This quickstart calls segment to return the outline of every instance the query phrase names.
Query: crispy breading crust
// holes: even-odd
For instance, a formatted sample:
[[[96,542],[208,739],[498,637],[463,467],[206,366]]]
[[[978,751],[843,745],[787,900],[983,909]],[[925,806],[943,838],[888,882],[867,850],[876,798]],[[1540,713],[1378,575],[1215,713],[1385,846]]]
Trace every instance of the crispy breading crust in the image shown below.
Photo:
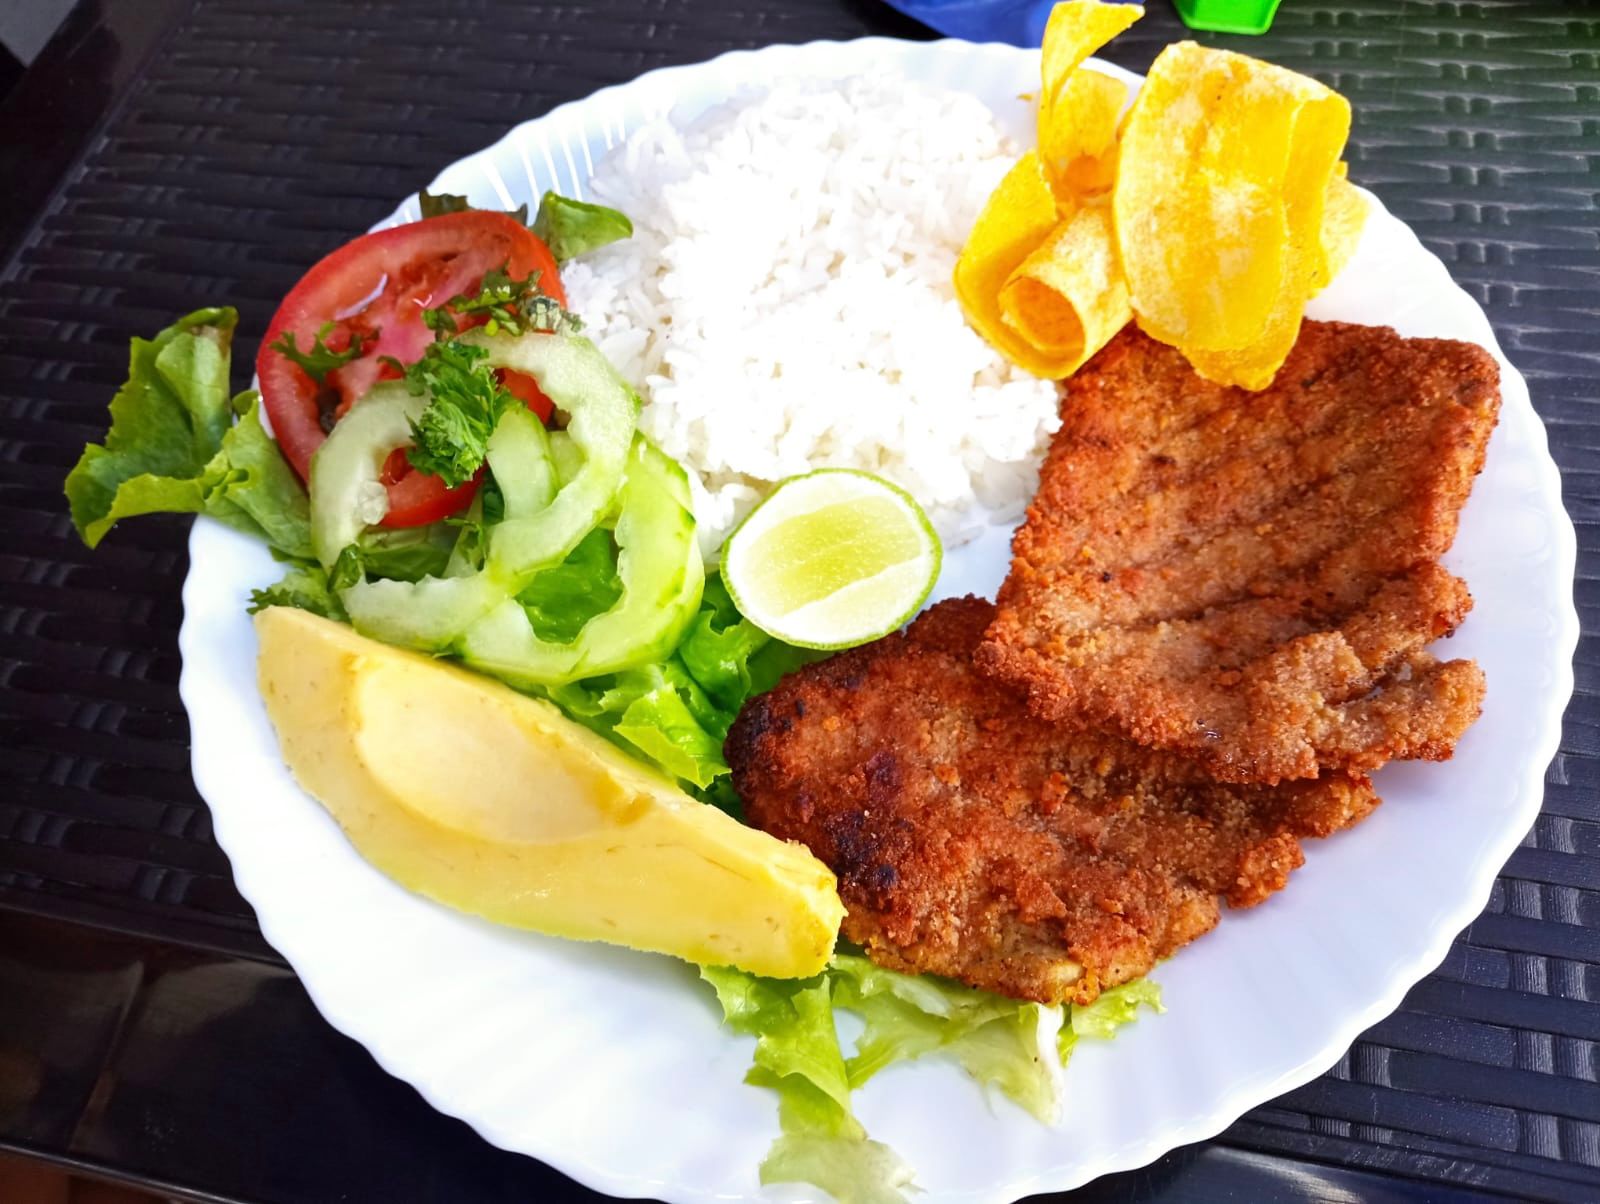
[[[1303,859],[1297,837],[1330,834],[1364,817],[1378,801],[1365,777],[1340,774],[1276,787],[1219,785],[1190,761],[1098,734],[1076,734],[1032,716],[1013,692],[975,672],[970,656],[994,614],[990,603],[972,598],[940,603],[906,632],[804,668],[746,706],[727,738],[726,753],[750,823],[778,836],[803,842],[836,873],[847,914],[842,931],[880,964],[913,973],[931,972],[1020,998],[1090,1002],[1102,989],[1136,977],[1217,922],[1219,893],[1234,906],[1251,906],[1280,888]]]
[[[1309,321],[1271,388],[1255,394],[1198,378],[1179,353],[1129,326],[1065,387],[1062,417],[998,599],[999,612],[975,658],[981,669],[1025,692],[1035,715],[1114,732],[1199,759],[1217,776],[1240,782],[1312,777],[1326,768],[1371,770],[1394,758],[1444,759],[1479,711],[1485,683],[1472,661],[1437,662],[1422,647],[1454,630],[1472,604],[1465,585],[1436,563],[1454,539],[1458,513],[1483,462],[1499,403],[1497,364],[1485,350],[1463,342],[1402,338],[1389,329]]]

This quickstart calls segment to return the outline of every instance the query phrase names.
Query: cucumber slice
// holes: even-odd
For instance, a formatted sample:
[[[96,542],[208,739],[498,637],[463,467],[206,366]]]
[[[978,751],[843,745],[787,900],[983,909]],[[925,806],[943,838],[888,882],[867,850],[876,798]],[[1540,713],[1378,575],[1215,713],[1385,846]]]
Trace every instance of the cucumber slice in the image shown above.
[[[331,569],[341,552],[369,526],[383,519],[389,500],[380,476],[385,461],[396,448],[412,445],[411,424],[425,409],[428,398],[412,396],[405,387],[391,381],[378,384],[335,425],[332,432],[312,456],[309,486],[313,550],[323,567]]]
[[[360,582],[341,591],[341,599],[355,629],[363,634],[386,643],[431,652],[447,651],[462,633],[505,600],[510,592],[504,581],[484,570],[463,576],[425,577],[415,582],[385,579]]]
[[[549,434],[551,451],[559,481],[564,484],[572,480],[582,466],[584,458],[582,452],[565,431],[554,431]]]
[[[526,582],[535,573],[560,562],[599,521],[620,485],[637,419],[639,399],[589,340],[581,337],[531,334],[512,340],[487,336],[476,330],[462,340],[487,350],[489,364],[530,374],[553,403],[569,417],[565,433],[582,456],[582,462],[546,506],[532,514],[508,518],[496,526],[490,538],[489,567],[514,583]]]
[[[505,519],[532,518],[549,506],[559,487],[555,463],[552,457],[550,437],[539,419],[529,411],[519,407],[502,415],[487,444],[487,459],[504,501]]]
[[[550,643],[536,636],[525,610],[514,598],[503,602],[467,631],[461,645],[462,657],[471,665],[519,686],[553,685],[662,659],[671,654],[698,610],[704,579],[685,470],[642,438],[636,436],[620,498],[621,509],[615,533],[619,549],[618,569],[623,595],[611,609],[591,619],[571,644]]]
[[[386,642],[428,651],[446,650],[483,617],[521,590],[535,574],[560,562],[605,515],[621,485],[637,417],[638,399],[591,342],[581,338],[532,333],[513,340],[474,332],[463,339],[487,350],[489,364],[528,373],[569,419],[564,438],[573,448],[562,454],[579,462],[570,481],[559,482],[549,437],[532,414],[512,410],[502,417],[489,442],[489,463],[506,504],[506,517],[490,530],[486,565],[475,573],[416,581],[364,581],[341,591],[341,598],[356,630]]]

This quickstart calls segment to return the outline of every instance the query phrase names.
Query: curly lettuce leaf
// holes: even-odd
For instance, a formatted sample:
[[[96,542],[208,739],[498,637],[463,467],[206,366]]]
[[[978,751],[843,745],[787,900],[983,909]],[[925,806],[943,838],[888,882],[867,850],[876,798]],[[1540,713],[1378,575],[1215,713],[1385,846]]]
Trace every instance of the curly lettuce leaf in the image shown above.
[[[219,451],[202,474],[203,512],[247,534],[260,538],[281,555],[297,558],[312,558],[313,552],[310,530],[309,500],[306,490],[260,422],[260,396],[252,391],[242,394],[232,402],[239,419],[223,437]]]
[[[761,1183],[803,1182],[822,1187],[843,1204],[905,1204],[912,1171],[890,1148],[869,1138],[850,1108],[850,1082],[838,1042],[829,984],[824,976],[803,980],[764,979],[734,969],[705,967],[700,974],[715,989],[727,1024],[737,1032],[757,1036],[754,1064],[745,1081],[774,1090],[778,1094],[780,1133],[760,1167]]]
[[[430,524],[418,527],[390,529],[374,528],[362,533],[353,546],[364,576],[414,582],[427,576],[444,576],[458,539],[458,532],[443,524]]]
[[[432,193],[424,188],[419,194],[419,207],[422,219],[426,219],[452,213],[469,211],[475,208],[465,196],[446,193]],[[526,226],[528,217],[528,207],[525,203],[516,209],[507,211],[509,215]]]
[[[327,571],[315,561],[293,564],[281,580],[269,587],[252,591],[248,612],[252,614],[269,607],[280,606],[302,609],[335,621],[348,622],[348,617],[336,592],[331,585]]]
[[[238,315],[230,308],[211,308],[190,313],[149,340],[132,339],[128,379],[110,402],[111,425],[103,445],[88,444],[64,484],[74,524],[87,545],[94,548],[119,519],[153,513],[204,513],[264,541],[286,557],[311,558],[309,506],[305,490],[261,424],[258,395],[248,391],[231,401],[228,387],[231,341]]]
[[[860,1014],[865,1026],[847,1067],[852,1087],[860,1085],[888,1065],[939,1051],[955,1058],[978,1083],[994,1087],[1047,1124],[1054,1119],[1057,1108],[1055,1081],[1041,1053],[1039,1032],[1045,1009],[1038,1004],[1004,998],[929,975],[910,976],[877,966],[862,956],[836,955],[828,970],[835,1005]]]
[[[707,576],[700,609],[675,653],[663,662],[548,689],[545,694],[571,717],[659,767],[704,801],[737,815],[740,803],[728,783],[722,744],[737,713],[751,695],[770,688],[782,674],[820,655],[775,641],[738,615],[719,576]],[[600,530],[586,537],[562,565],[541,574],[519,599],[542,638],[570,641],[589,618],[607,609],[620,593],[615,546],[608,531]]]
[[[869,1139],[852,1112],[849,1093],[888,1065],[937,1053],[955,1059],[978,1084],[998,1089],[1047,1124],[1058,1110],[1055,1076],[1041,1039],[1043,1019],[1061,1010],[1002,997],[928,975],[912,976],[879,967],[863,956],[837,953],[821,976],[799,981],[765,979],[727,968],[702,968],[702,976],[715,988],[730,1028],[758,1037],[753,1066],[745,1080],[778,1094],[780,1133],[761,1166],[761,1182],[798,1181],[820,1187],[845,1204],[899,1204],[912,1172],[891,1149]],[[1061,1045],[1063,1064],[1077,1035],[1109,1038],[1144,1005],[1160,1010],[1159,987],[1145,979],[1102,994],[1105,1004],[1076,1009],[1079,1031],[1064,1017]],[[842,1057],[833,1014],[840,1009],[858,1014],[864,1026],[852,1058]]]
[[[1147,977],[1104,990],[1094,1002],[1088,1005],[1070,1005],[1057,1039],[1058,1051],[1063,1067],[1068,1063],[1078,1039],[1108,1040],[1116,1036],[1121,1027],[1136,1020],[1138,1010],[1142,1005],[1160,1013],[1165,1012],[1159,986]]]
[[[563,263],[599,248],[632,236],[633,228],[630,219],[615,209],[562,196],[552,191],[545,191],[532,226],[533,231],[547,246],[558,263]]]
[[[518,597],[537,635],[547,641],[568,643],[575,640],[588,620],[611,608],[622,595],[622,586],[618,568],[617,551],[611,531],[597,527],[584,537],[562,563],[538,574]]]

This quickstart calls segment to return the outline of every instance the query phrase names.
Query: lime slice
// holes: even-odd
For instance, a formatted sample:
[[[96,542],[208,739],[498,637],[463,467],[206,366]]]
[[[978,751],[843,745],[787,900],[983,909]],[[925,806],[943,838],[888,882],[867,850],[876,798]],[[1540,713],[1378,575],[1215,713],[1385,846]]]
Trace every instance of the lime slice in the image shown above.
[[[723,578],[740,612],[762,630],[791,644],[818,649],[839,649],[864,643],[896,630],[920,609],[939,575],[942,555],[939,539],[922,508],[905,491],[869,473],[845,469],[823,469],[781,482],[730,536],[723,551]]]

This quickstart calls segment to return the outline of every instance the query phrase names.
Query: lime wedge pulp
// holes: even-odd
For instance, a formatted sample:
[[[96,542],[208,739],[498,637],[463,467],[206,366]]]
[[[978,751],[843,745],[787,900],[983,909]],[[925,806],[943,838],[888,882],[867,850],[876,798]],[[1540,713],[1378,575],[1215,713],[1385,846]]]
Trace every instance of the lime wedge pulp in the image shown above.
[[[781,482],[730,536],[723,551],[723,579],[743,616],[776,638],[805,648],[834,649],[856,646],[894,631],[919,610],[938,577],[942,556],[940,541],[925,513],[909,494],[876,476],[850,469],[822,469]]]

